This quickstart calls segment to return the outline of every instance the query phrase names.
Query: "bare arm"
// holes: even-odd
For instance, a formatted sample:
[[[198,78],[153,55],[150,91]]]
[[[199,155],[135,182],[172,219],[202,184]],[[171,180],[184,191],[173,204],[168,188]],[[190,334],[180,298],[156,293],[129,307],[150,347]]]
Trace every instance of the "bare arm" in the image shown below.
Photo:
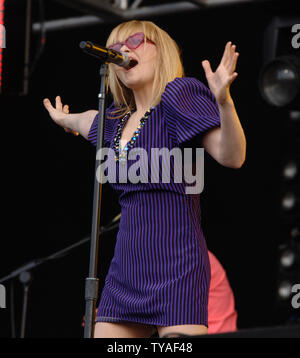
[[[224,53],[221,62],[215,72],[212,71],[210,66],[209,61],[203,61],[202,65],[204,69],[209,86],[217,101],[220,114],[221,127],[212,130],[205,134],[202,142],[205,149],[221,164],[228,167],[239,168],[244,164],[246,153],[246,139],[229,90],[231,84],[237,76],[235,71],[237,60],[239,54],[235,50],[236,46],[228,42],[225,47]]]
[[[202,143],[205,149],[216,161],[225,166],[233,168],[240,168],[244,163],[246,155],[246,140],[243,129],[238,118],[233,101],[219,105],[219,108],[221,120],[221,127],[213,129],[204,135]]]
[[[43,103],[53,121],[60,126],[64,128],[66,132],[73,132],[74,134],[78,134],[82,135],[86,139],[88,139],[88,134],[93,121],[98,111],[94,110],[90,110],[80,113],[69,114],[69,105],[62,105],[61,98],[57,95],[55,107],[53,107],[49,99],[44,99]]]
[[[69,128],[73,131],[78,133],[86,139],[88,139],[88,135],[92,124],[94,119],[98,112],[98,111],[93,110],[89,110],[81,113],[72,114],[68,114],[66,118],[66,123]]]

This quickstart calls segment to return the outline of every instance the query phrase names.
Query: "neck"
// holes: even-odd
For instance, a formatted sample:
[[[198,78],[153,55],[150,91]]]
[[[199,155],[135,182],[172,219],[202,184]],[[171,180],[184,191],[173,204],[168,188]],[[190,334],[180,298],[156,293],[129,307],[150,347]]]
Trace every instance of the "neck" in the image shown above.
[[[136,108],[136,112],[142,114],[143,114],[148,110],[150,109],[152,96],[152,84],[151,86],[140,88],[142,89],[134,89],[133,92],[135,100]]]

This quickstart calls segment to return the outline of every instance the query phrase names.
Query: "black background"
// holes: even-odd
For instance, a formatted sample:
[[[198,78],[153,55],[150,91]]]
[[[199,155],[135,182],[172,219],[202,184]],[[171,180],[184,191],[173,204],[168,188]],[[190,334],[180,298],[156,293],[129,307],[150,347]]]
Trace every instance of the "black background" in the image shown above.
[[[231,91],[247,140],[247,160],[241,169],[237,170],[222,167],[207,155],[205,163],[205,187],[202,195],[202,219],[208,247],[222,261],[235,294],[239,328],[246,328],[278,324],[275,302],[277,273],[277,245],[286,239],[281,229],[278,204],[281,185],[280,170],[281,157],[288,156],[289,129],[286,125],[289,110],[272,108],[263,101],[258,91],[258,76],[262,66],[263,32],[274,15],[300,14],[295,1],[269,2],[248,4],[159,17],[150,19],[169,33],[181,47],[186,75],[196,77],[207,84],[200,61],[209,59],[214,70],[221,58],[225,44],[229,40],[236,44],[240,55],[237,68],[239,75],[232,86]],[[88,40],[104,44],[109,33],[116,24],[112,24],[48,33],[45,49],[36,67],[30,82],[29,96],[1,95],[0,100],[0,114],[2,129],[2,201],[3,205],[2,236],[0,252],[0,278],[33,258],[46,256],[88,236],[91,228],[95,148],[82,138],[67,134],[51,120],[41,102],[46,96],[53,101],[58,94],[74,113],[98,108],[97,96],[99,89],[99,64],[97,60],[82,53],[78,47],[79,41]],[[26,337],[83,337],[81,322],[85,310],[84,281],[88,275],[89,245],[85,244],[66,257],[45,264],[32,271],[33,279],[30,289]],[[99,274],[101,288],[112,256],[117,230],[100,237]],[[106,183],[103,188],[101,225],[107,224],[120,210],[116,195]],[[45,1],[46,20],[80,14],[55,2]],[[10,318],[9,285],[7,281],[7,308],[0,311],[0,337],[10,337]],[[15,309],[18,336],[22,303],[22,286],[15,278]],[[38,36],[32,35],[32,58],[37,46]],[[38,20],[37,2],[34,2],[33,19]],[[284,41],[291,41],[292,34],[288,34]]]

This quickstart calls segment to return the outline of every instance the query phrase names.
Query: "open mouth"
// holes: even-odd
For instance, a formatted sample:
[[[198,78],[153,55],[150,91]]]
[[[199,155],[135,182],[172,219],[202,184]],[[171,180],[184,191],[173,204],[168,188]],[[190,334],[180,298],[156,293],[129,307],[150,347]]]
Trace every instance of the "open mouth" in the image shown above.
[[[134,67],[138,64],[138,61],[134,60],[136,59],[131,59],[129,63],[125,68],[127,70],[129,70]]]

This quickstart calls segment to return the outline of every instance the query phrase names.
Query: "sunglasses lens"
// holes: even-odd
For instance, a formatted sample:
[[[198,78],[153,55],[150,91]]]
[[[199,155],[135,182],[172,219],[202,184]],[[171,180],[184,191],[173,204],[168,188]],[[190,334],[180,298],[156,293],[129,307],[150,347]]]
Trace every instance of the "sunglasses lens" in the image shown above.
[[[116,51],[120,51],[124,43],[129,49],[135,49],[139,47],[144,40],[144,33],[140,32],[131,36],[124,42],[120,42],[108,47],[108,48]]]
[[[117,43],[111,46],[109,46],[109,50],[110,49],[117,51],[121,51],[120,50],[122,46],[122,43]]]
[[[126,44],[129,48],[134,49],[135,49],[143,42],[144,38],[144,34],[142,33],[137,33],[131,36],[126,40]]]

